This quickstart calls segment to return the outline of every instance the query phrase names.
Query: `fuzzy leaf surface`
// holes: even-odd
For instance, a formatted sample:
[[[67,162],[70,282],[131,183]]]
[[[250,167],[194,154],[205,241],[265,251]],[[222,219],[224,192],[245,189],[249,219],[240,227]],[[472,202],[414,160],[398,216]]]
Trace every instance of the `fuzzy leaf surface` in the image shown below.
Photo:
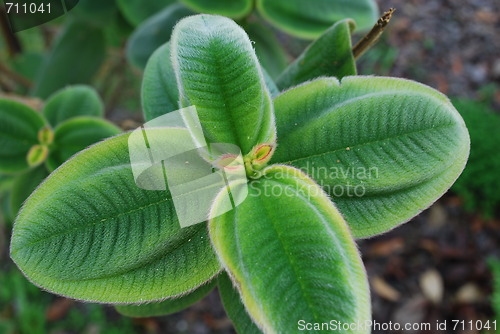
[[[246,309],[252,318],[265,333],[299,333],[297,326],[299,320],[310,322],[327,322],[333,319],[340,319],[344,322],[351,323],[370,319],[370,299],[366,275],[362,262],[346,223],[328,198],[314,182],[296,169],[284,166],[274,166],[264,170],[265,176],[249,184],[249,195],[244,202],[228,213],[210,220],[209,225],[210,238],[218,256],[239,291]],[[213,210],[217,210],[217,199]]]
[[[355,28],[352,20],[343,20],[335,24],[327,30],[316,40],[310,45],[304,51],[294,62],[287,67],[277,80],[277,85],[283,90],[322,76],[333,77],[340,79],[345,76],[357,75],[356,63],[352,52],[351,31]]]
[[[231,320],[237,332],[243,334],[261,334],[262,332],[251,319],[246,310],[241,300],[239,292],[235,289],[231,280],[225,272],[219,275],[218,280],[218,289],[225,310],[228,316]]]
[[[118,305],[115,307],[118,312],[125,316],[138,318],[163,316],[179,312],[199,301],[203,298],[215,288],[217,281],[218,280],[215,279],[205,284],[193,291],[177,298],[168,299],[163,301],[137,305]]]
[[[463,170],[469,153],[469,136],[463,120],[446,97],[430,87],[403,79],[358,76],[344,78],[341,83],[334,78],[320,79],[289,90],[275,99],[278,133],[280,141],[272,162],[290,164],[304,171],[326,190],[350,226],[355,237],[366,237],[385,232],[410,219],[425,209],[446,192]]]
[[[258,61],[250,41],[244,30],[231,20],[223,17],[208,15],[196,15],[183,20],[176,26],[171,41],[173,66],[176,73],[182,107],[196,106],[207,142],[236,144],[244,154],[248,153],[255,144],[275,141],[275,132],[272,102]]]
[[[77,299],[107,303],[138,303],[165,299],[190,292],[214,277],[220,270],[219,263],[210,245],[205,224],[180,229],[169,191],[147,191],[136,186],[132,173],[128,149],[128,134],[122,134],[97,144],[78,154],[54,171],[30,197],[21,210],[15,223],[11,245],[11,256],[18,266],[33,283],[55,293]],[[180,150],[189,137],[187,131],[180,129],[171,129],[168,140],[177,139]]]
[[[62,122],[71,118],[81,116],[92,116],[99,117],[103,116],[104,110],[104,106],[102,101],[97,92],[91,87],[83,85],[77,85],[65,88],[53,94],[47,101],[43,110],[43,114],[51,125],[55,127]]]
[[[0,99],[0,172],[5,173],[19,173],[29,169],[27,155],[31,147],[38,143],[38,131],[46,124],[41,115],[29,107],[21,103],[6,99]]]

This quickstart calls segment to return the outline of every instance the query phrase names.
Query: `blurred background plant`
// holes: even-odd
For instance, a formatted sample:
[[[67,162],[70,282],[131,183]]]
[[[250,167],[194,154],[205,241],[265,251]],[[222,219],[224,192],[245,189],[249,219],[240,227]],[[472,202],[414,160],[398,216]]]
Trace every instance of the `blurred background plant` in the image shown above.
[[[500,267],[498,263],[500,238],[498,175],[500,168],[499,140],[500,72],[499,50],[500,4],[497,0],[471,0],[466,2],[449,0],[377,0],[380,9],[397,8],[396,15],[378,44],[357,61],[357,73],[405,77],[425,83],[449,95],[467,123],[472,141],[471,155],[467,168],[449,193],[432,207],[416,218],[417,224],[407,224],[378,238],[359,241],[372,286],[374,319],[380,322],[431,322],[456,319],[469,321],[495,319],[500,320]],[[5,15],[0,14],[3,25],[0,41],[0,98],[17,101],[39,115],[56,133],[58,125],[52,123],[44,110],[69,85],[89,84],[98,93],[100,102],[95,117],[104,117],[126,130],[139,126],[142,122],[140,96],[142,72],[148,59],[158,47],[168,41],[173,27],[179,19],[195,12],[208,12],[232,17],[249,32],[260,60],[272,79],[278,79],[286,65],[298,57],[310,43],[335,22],[355,14],[357,23],[352,39],[356,43],[371,26],[379,15],[375,1],[316,0],[319,6],[304,6],[305,1],[241,0],[237,1],[175,0],[148,1],[134,0],[99,1],[82,0],[68,14],[49,23],[13,34],[5,26]],[[29,283],[7,257],[11,223],[22,201],[50,171],[76,151],[60,156],[56,165],[41,163],[38,167],[25,170],[23,175],[0,175],[0,333],[234,333],[231,325],[225,316],[217,294],[212,294],[186,311],[162,318],[130,319],[120,316],[113,308],[70,301],[44,292]],[[346,3],[360,4],[357,11],[341,11],[335,6],[325,9],[332,2],[347,9]],[[323,50],[325,62],[335,57],[335,50]],[[283,14],[286,9],[299,16],[295,21]],[[63,110],[73,110],[67,105]]]

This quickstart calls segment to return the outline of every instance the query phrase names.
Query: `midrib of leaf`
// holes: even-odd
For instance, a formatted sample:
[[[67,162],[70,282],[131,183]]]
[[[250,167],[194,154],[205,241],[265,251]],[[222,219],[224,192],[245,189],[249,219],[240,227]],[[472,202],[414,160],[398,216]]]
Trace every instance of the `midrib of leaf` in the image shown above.
[[[451,122],[450,124],[446,124],[418,130],[414,131],[407,132],[396,136],[383,137],[385,138],[381,140],[370,141],[351,146],[348,147],[351,149],[358,148],[384,142],[387,141],[397,139],[401,139],[410,135],[421,133],[431,130],[435,130],[457,126]],[[337,148],[323,152],[291,160],[284,162],[279,162],[285,164],[291,164],[295,162],[312,158],[319,157],[326,155],[340,152],[345,151],[345,147]]]

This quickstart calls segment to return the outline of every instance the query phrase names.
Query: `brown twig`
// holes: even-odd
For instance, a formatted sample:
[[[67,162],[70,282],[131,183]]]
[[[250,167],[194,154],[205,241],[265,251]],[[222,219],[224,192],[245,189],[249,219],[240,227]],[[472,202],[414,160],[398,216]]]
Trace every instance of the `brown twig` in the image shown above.
[[[22,48],[20,43],[17,37],[12,31],[9,24],[5,10],[4,6],[0,4],[0,29],[4,37],[6,43],[8,47],[9,53],[12,56],[22,52]]]
[[[31,88],[32,86],[32,82],[28,79],[21,75],[13,71],[2,63],[0,63],[0,73],[2,73],[9,77],[11,80],[16,82],[27,88]]]
[[[380,37],[389,23],[396,9],[392,8],[383,14],[383,15],[377,22],[368,34],[366,35],[354,46],[352,51],[355,59],[357,59],[360,57],[377,42]]]

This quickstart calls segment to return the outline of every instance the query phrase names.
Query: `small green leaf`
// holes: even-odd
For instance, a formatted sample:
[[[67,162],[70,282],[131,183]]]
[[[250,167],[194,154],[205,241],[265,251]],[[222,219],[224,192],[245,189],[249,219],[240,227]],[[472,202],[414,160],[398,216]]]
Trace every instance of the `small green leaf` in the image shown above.
[[[120,10],[128,21],[128,22],[134,26],[138,25],[151,16],[159,12],[166,7],[176,2],[173,0],[158,0],[154,1],[134,0],[117,0],[117,4]]]
[[[60,124],[55,130],[54,144],[51,150],[48,166],[49,170],[53,170],[70,158],[70,157],[91,145],[107,138],[118,134],[122,131],[118,127],[102,119],[90,117],[75,117]]]
[[[205,223],[180,229],[169,191],[150,191],[139,188],[135,183],[129,156],[128,142],[129,134],[123,134],[97,144],[79,153],[51,174],[29,198],[19,213],[13,231],[11,247],[11,256],[18,266],[33,283],[55,293],[77,299],[107,303],[140,303],[148,301],[162,300],[190,292],[214,277],[220,270],[219,262],[211,248]],[[178,140],[176,146],[181,150],[190,137],[186,130],[173,129],[168,141]]]
[[[179,92],[174,72],[171,61],[170,43],[166,43],[153,53],[146,66],[144,74],[141,92],[142,96],[142,108],[145,120],[149,121],[175,110],[179,110]]]
[[[46,98],[51,94],[59,89],[71,84],[88,83],[97,71],[105,57],[106,50],[104,33],[100,28],[92,27],[82,23],[72,21],[65,26],[63,30],[54,43],[54,46],[42,65],[37,76],[32,93],[36,96]]]
[[[11,194],[9,199],[10,201],[10,210],[13,216],[16,216],[23,203],[36,188],[48,175],[48,173],[44,166],[40,166],[36,168],[26,172],[15,178],[12,188]]]
[[[49,148],[45,145],[41,145],[37,144],[37,145],[32,146],[28,152],[27,157],[27,162],[29,167],[32,168],[36,167],[43,163],[47,158],[49,153]]]
[[[364,322],[371,319],[369,293],[365,270],[346,223],[328,198],[315,183],[298,170],[283,166],[274,166],[264,170],[264,177],[250,183],[248,196],[245,201],[230,212],[210,220],[209,225],[210,238],[218,256],[242,297],[243,303],[254,321],[267,333],[296,333],[300,319],[310,324],[340,320],[345,323]],[[370,333],[366,330],[350,331],[346,333]],[[217,210],[219,203],[216,199],[213,210]]]
[[[44,145],[48,145],[47,146],[53,143],[54,138],[54,134],[52,130],[48,125],[40,130],[39,131],[37,135],[38,140],[40,144]]]
[[[219,0],[215,1],[209,0],[179,0],[193,10],[200,13],[216,14],[237,19],[242,18],[246,16],[251,12],[253,5],[253,0]]]
[[[128,40],[126,52],[127,58],[131,64],[141,69],[145,67],[148,60],[155,50],[165,43],[169,41],[174,27],[179,20],[192,14],[192,12],[180,4],[172,4],[142,23],[134,32]]]
[[[275,141],[275,132],[272,102],[259,64],[251,43],[246,34],[237,24],[227,18],[208,15],[198,15],[181,20],[174,30],[171,41],[173,66],[177,77],[182,107],[196,106],[207,142],[236,144],[244,154],[248,153],[254,145],[265,142],[270,143]]]
[[[284,90],[302,83],[322,76],[342,78],[345,76],[356,75],[357,73],[355,60],[352,52],[351,31],[354,30],[354,23],[350,20],[344,20],[335,24],[327,30],[304,51],[277,79],[277,83],[281,90]]]
[[[38,143],[37,135],[39,130],[44,127],[45,123],[41,115],[24,104],[14,101],[0,98],[0,172],[5,173],[19,173],[28,169],[27,155],[32,146]]]
[[[363,31],[372,27],[378,19],[378,9],[375,1],[371,0],[310,0],[306,1],[298,0],[256,0],[258,9],[262,16],[278,28],[292,35],[307,39],[314,39],[318,37],[333,24],[343,19],[350,18],[354,20],[358,28]]]
[[[177,298],[168,299],[164,301],[137,305],[119,305],[115,306],[116,310],[123,315],[130,317],[142,318],[147,317],[155,317],[169,315],[181,311],[199,301],[211,292],[214,288],[218,280],[214,279],[213,280],[205,284],[193,291]]]
[[[43,110],[44,115],[50,124],[54,127],[68,119],[79,116],[94,116],[99,117],[103,115],[104,111],[104,106],[102,101],[97,92],[92,87],[81,85],[75,85],[59,90],[49,97]]]
[[[358,76],[344,78],[341,83],[334,78],[320,79],[289,90],[275,99],[279,144],[271,162],[290,164],[302,170],[315,180],[327,191],[350,226],[355,237],[366,237],[384,232],[410,219],[425,209],[446,192],[463,170],[469,153],[469,136],[463,120],[446,97],[430,87],[403,79]]]
[[[251,319],[246,310],[241,300],[240,294],[234,287],[232,282],[226,273],[224,272],[218,276],[218,288],[222,302],[228,316],[232,321],[237,333],[244,334],[261,334],[262,332]]]
[[[277,78],[280,73],[287,67],[288,59],[286,54],[275,34],[274,31],[261,24],[255,23],[251,23],[244,26],[245,30],[248,34],[250,39],[254,44],[256,54],[261,64],[265,68],[272,78]]]

